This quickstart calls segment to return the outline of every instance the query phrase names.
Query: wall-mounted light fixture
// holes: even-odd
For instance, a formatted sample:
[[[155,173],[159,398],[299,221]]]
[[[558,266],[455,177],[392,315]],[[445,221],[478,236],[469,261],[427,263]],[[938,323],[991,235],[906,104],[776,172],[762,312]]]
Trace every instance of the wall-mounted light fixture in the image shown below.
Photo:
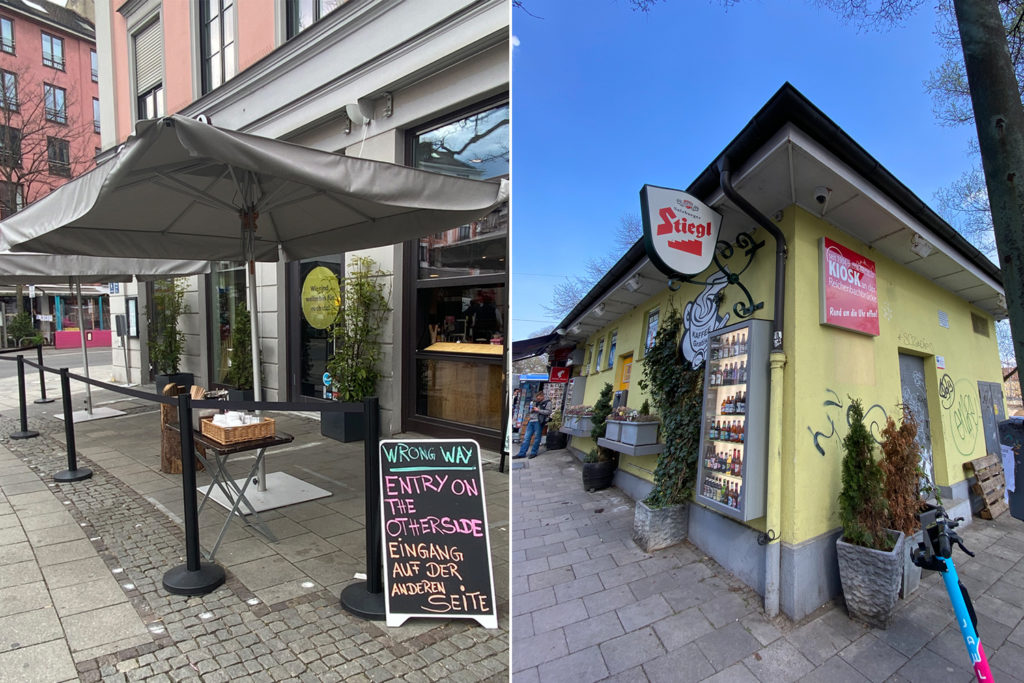
[[[606,310],[606,306],[604,302],[600,302],[595,308],[591,310],[595,317],[601,317],[605,314]]]
[[[637,292],[642,286],[642,281],[639,273],[634,273],[631,277],[626,280],[624,284],[624,287],[631,292]]]
[[[554,331],[557,335],[561,336],[565,336],[566,332],[567,331],[563,328],[558,328]]]
[[[569,332],[574,335],[578,335],[581,333],[582,329],[580,324],[576,323],[570,328]]]
[[[923,259],[928,257],[934,249],[934,246],[927,241],[919,233],[914,233],[912,236],[910,246],[911,251]]]

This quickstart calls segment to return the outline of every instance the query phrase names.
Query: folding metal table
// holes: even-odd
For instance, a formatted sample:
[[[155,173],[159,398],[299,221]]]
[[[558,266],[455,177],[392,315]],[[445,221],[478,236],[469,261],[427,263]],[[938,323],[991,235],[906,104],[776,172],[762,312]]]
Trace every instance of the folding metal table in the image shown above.
[[[202,461],[213,479],[206,490],[198,511],[201,513],[216,485],[232,505],[218,537],[207,558],[212,561],[233,517],[237,515],[244,524],[251,527],[273,542],[277,540],[245,496],[245,491],[253,480],[269,448],[293,442],[294,437],[286,433],[279,432],[272,436],[227,444],[219,443],[195,429],[194,439],[195,445],[202,445],[208,453],[204,457],[197,449],[196,457]],[[241,487],[227,472],[227,463],[230,455],[253,450],[257,452],[254,462]]]

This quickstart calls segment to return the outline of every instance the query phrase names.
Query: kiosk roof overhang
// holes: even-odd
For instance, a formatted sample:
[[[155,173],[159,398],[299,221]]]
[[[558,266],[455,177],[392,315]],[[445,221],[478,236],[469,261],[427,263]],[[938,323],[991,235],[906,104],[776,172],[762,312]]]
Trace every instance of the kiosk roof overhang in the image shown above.
[[[791,85],[787,82],[685,190],[723,213],[722,236],[728,240],[753,222],[726,198],[720,190],[717,160],[725,156],[731,161],[735,189],[768,217],[790,206],[797,205],[872,247],[888,258],[968,301],[998,320],[1007,316],[1000,268],[963,237]],[[566,331],[558,345],[580,343],[613,320],[636,307],[665,287],[667,278],[650,263],[640,239],[557,325]],[[915,232],[935,248],[925,259],[909,248]],[[824,185],[833,191],[824,208],[815,199],[815,188]]]

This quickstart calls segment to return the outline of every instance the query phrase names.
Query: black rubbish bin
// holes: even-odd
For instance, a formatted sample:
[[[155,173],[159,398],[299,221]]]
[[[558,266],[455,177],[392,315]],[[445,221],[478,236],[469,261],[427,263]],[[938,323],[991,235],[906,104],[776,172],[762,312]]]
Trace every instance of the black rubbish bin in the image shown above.
[[[1009,493],[1009,510],[1012,517],[1024,521],[1024,480],[1024,467],[1022,461],[1024,457],[1024,416],[1016,416],[999,423],[1000,444],[1012,448],[1014,456],[1014,476],[1015,490]]]

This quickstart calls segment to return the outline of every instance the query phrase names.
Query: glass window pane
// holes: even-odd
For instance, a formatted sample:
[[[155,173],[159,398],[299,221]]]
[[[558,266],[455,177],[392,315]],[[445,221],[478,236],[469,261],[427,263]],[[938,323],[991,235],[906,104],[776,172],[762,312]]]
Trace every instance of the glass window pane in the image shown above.
[[[508,225],[508,204],[503,204],[488,215],[465,226],[460,226],[419,238],[418,278],[428,279],[474,275],[501,274],[505,272],[506,264]]]
[[[417,383],[416,411],[418,415],[488,428],[497,430],[501,428],[502,395],[494,388],[502,386],[502,365],[435,359],[417,359],[417,376],[424,380]]]
[[[509,171],[509,108],[506,104],[439,127],[416,136],[413,163],[416,167],[448,174],[478,179],[488,179],[507,175]]]
[[[209,308],[211,320],[210,329],[218,332],[211,335],[212,384],[223,384],[230,365],[229,361],[231,350],[232,333],[237,305],[246,303],[246,284],[245,265],[228,262],[217,262],[212,264]]]
[[[481,285],[465,287],[419,288],[418,293],[417,349],[424,350],[439,342],[494,344],[504,341],[507,316],[506,289],[501,285]]]
[[[210,88],[217,88],[222,82],[221,54],[218,51],[217,53],[211,54],[209,59],[210,65]]]
[[[223,39],[223,43],[225,46],[234,42],[234,9],[230,4],[226,4],[222,13]]]

